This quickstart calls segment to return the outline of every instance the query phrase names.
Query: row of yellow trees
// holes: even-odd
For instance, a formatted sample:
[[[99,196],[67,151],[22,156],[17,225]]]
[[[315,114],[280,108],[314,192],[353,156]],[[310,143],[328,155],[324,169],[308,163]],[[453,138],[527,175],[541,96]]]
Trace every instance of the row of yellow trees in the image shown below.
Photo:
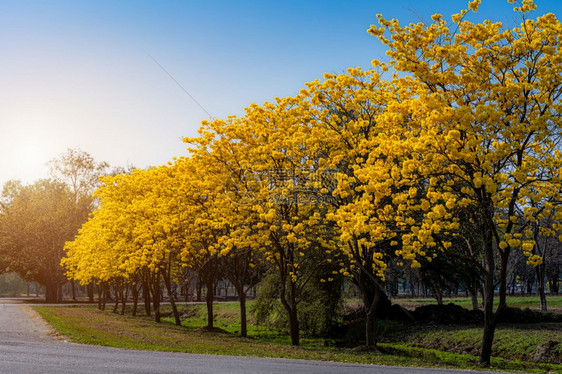
[[[300,343],[297,309],[301,294],[315,268],[331,262],[357,285],[362,294],[367,318],[366,345],[374,345],[373,322],[378,308],[387,300],[383,288],[387,264],[397,259],[405,265],[415,267],[438,256],[458,256],[478,266],[484,274],[485,325],[480,362],[488,366],[497,317],[505,307],[507,262],[512,251],[523,251],[531,264],[541,263],[535,235],[560,235],[562,154],[560,150],[562,75],[561,23],[550,13],[532,20],[529,15],[536,7],[531,0],[524,0],[515,9],[521,23],[511,28],[487,21],[475,24],[465,20],[469,10],[464,10],[447,22],[442,15],[434,15],[430,24],[419,23],[401,27],[398,21],[378,17],[378,24],[368,30],[388,47],[388,63],[373,61],[373,70],[350,69],[344,74],[326,74],[324,80],[308,83],[298,95],[248,107],[244,115],[203,122],[199,137],[184,139],[190,145],[190,156],[173,160],[168,165],[105,178],[96,195],[102,203],[74,241],[67,243],[68,258],[62,261],[70,276],[83,282],[152,279],[154,302],[158,299],[159,278],[170,288],[171,280],[183,267],[203,271],[212,279],[214,260],[231,255],[244,256],[251,266],[253,257],[269,261],[281,279],[280,300],[288,315],[293,345]],[[495,284],[499,285],[499,307],[493,310]],[[476,12],[480,0],[469,2],[469,9]]]

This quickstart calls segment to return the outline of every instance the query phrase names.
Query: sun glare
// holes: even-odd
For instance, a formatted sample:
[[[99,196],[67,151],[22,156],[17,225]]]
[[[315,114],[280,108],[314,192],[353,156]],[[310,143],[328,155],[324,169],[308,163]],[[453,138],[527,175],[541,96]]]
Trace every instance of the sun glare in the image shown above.
[[[25,182],[32,182],[37,179],[48,175],[48,167],[46,164],[52,157],[48,151],[48,146],[45,141],[37,139],[18,138],[20,139],[12,139],[13,143],[8,145],[6,150],[9,158],[2,160],[8,164],[6,169],[9,170],[8,175],[3,175],[4,178],[15,179],[20,179]]]

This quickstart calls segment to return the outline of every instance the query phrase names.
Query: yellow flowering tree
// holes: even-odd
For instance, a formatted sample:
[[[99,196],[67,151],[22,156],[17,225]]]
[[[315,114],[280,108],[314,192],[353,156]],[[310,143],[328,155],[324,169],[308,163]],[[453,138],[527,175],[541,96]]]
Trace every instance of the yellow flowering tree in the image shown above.
[[[176,194],[176,186],[172,170],[167,165],[146,170],[136,169],[129,174],[122,174],[101,179],[103,184],[94,194],[100,198],[100,205],[91,218],[83,227],[75,240],[66,244],[68,258],[63,260],[63,264],[67,267],[69,276],[86,283],[95,278],[106,284],[114,282],[124,304],[126,297],[121,293],[128,290],[127,280],[133,289],[133,298],[137,301],[137,282],[142,278],[145,302],[150,302],[148,290],[152,293],[153,307],[156,321],[160,321],[160,289],[162,281],[171,295],[171,281],[178,270],[179,263],[177,259],[182,245],[172,233],[177,224],[179,212],[173,198]],[[176,324],[180,324],[179,316],[173,298],[171,298]]]
[[[409,109],[406,104],[411,97],[412,80],[404,78],[399,81],[386,81],[380,77],[388,68],[382,65],[374,69],[365,71],[351,68],[344,74],[326,74],[324,80],[308,83],[306,89],[301,92],[314,107],[313,137],[319,149],[318,167],[332,177],[332,186],[321,191],[330,201],[335,210],[326,217],[337,225],[339,240],[338,250],[343,256],[340,272],[348,275],[361,292],[366,316],[366,346],[375,346],[374,324],[376,316],[388,315],[390,303],[385,291],[384,283],[387,266],[399,256],[409,261],[414,266],[419,266],[412,251],[395,251],[395,239],[399,233],[409,232],[405,221],[413,220],[405,197],[414,190],[415,180],[401,178],[398,159],[388,157],[392,141],[407,139],[412,135],[408,120]]]
[[[102,179],[104,183],[94,194],[100,201],[100,205],[93,213],[90,218],[81,228],[75,239],[65,244],[66,256],[62,261],[68,277],[77,280],[82,284],[88,284],[93,281],[97,281],[100,294],[99,306],[103,309],[105,298],[110,286],[119,283],[121,291],[125,286],[124,281],[128,281],[133,289],[134,307],[135,313],[138,298],[136,285],[142,269],[139,259],[134,256],[138,249],[134,242],[132,233],[135,223],[131,218],[128,208],[138,193],[126,185],[133,175],[118,175]]]
[[[402,236],[403,249],[433,242],[435,234],[444,229],[443,224],[454,221],[453,210],[465,208],[470,212],[469,223],[477,229],[482,239],[482,249],[485,271],[485,325],[480,357],[481,365],[489,365],[494,332],[498,317],[505,306],[507,264],[511,251],[521,249],[532,265],[540,263],[542,258],[532,253],[535,243],[532,235],[527,235],[526,230],[532,222],[542,222],[541,217],[553,215],[559,221],[562,213],[549,200],[560,201],[562,157],[557,140],[561,131],[562,53],[559,44],[562,31],[562,25],[552,13],[534,19],[528,18],[536,6],[532,0],[524,0],[514,9],[519,18],[519,24],[510,28],[488,21],[476,24],[466,20],[468,9],[452,16],[452,22],[448,23],[442,15],[433,15],[431,24],[420,23],[401,26],[397,20],[387,20],[378,15],[379,25],[368,30],[388,47],[389,65],[396,70],[412,77],[419,83],[417,106],[410,119],[420,127],[412,140],[419,151],[403,162],[403,177],[415,176],[428,180],[423,203],[424,221],[415,234]],[[499,269],[499,306],[495,313],[493,307],[496,265]],[[480,0],[469,3],[470,10],[477,11]],[[394,144],[394,154],[401,154],[400,145]]]
[[[207,326],[210,330],[214,328],[214,315],[213,311],[214,291],[217,282],[221,277],[221,246],[219,240],[227,229],[226,222],[228,215],[221,214],[228,204],[227,200],[224,205],[221,196],[222,179],[219,183],[214,172],[218,164],[205,163],[205,159],[200,157],[189,157],[175,160],[172,168],[177,177],[177,187],[176,192],[171,201],[178,209],[180,215],[177,219],[177,228],[174,233],[181,248],[178,254],[182,265],[198,273],[206,288]]]
[[[308,104],[296,97],[280,99],[276,102],[250,106],[243,117],[229,117],[226,121],[220,120],[205,123],[200,131],[202,137],[187,140],[195,142],[201,153],[209,152],[211,159],[223,165],[227,173],[223,183],[223,196],[230,200],[230,215],[223,216],[229,229],[218,241],[225,254],[232,250],[247,249],[260,252],[273,267],[280,280],[279,298],[288,316],[292,345],[299,345],[298,305],[302,300],[304,289],[319,266],[325,260],[308,254],[334,249],[334,242],[324,224],[325,207],[320,207],[313,184],[317,165],[315,142],[311,141],[311,118],[308,112]]]
[[[177,198],[181,194],[177,171],[172,165],[164,165],[133,173],[134,187],[128,191],[137,191],[137,195],[128,210],[130,219],[135,224],[132,233],[133,242],[139,250],[134,254],[140,259],[140,265],[146,267],[151,278],[151,286],[154,309],[156,318],[160,316],[159,307],[161,279],[167,291],[172,309],[176,325],[182,325],[172,292],[172,281],[176,279],[180,271],[182,264],[179,260],[180,254],[184,247],[182,228],[181,223],[186,214],[178,203]]]

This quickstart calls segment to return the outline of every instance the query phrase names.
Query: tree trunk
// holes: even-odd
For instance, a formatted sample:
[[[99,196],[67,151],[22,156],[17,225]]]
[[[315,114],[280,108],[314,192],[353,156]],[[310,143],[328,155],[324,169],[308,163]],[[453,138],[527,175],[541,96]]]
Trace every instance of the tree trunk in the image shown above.
[[[57,286],[56,293],[56,302],[58,303],[62,303],[63,299],[63,286],[62,284],[58,284]]]
[[[103,287],[101,282],[99,285],[98,283],[98,309],[101,310],[102,310],[102,305]]]
[[[478,296],[477,292],[475,292],[469,291],[471,296],[472,306],[472,310],[478,310],[479,308],[478,300]]]
[[[542,313],[547,311],[547,302],[545,292],[545,275],[544,277],[545,266],[544,261],[543,263],[535,267],[537,288],[537,292],[540,298],[540,303]]]
[[[208,288],[207,286],[206,295],[207,319],[207,328],[211,330],[214,326],[213,305],[213,288]]]
[[[300,344],[300,330],[298,317],[296,305],[291,309],[291,310],[289,314],[290,334],[291,338],[291,344],[294,346],[299,346]]]
[[[106,302],[108,298],[109,286],[104,281],[102,288],[103,288],[102,295],[102,310],[105,310],[106,304]]]
[[[55,282],[50,282],[46,284],[45,285],[45,299],[46,303],[57,303],[58,301],[58,295],[57,295],[59,287],[58,286]]]
[[[485,272],[484,287],[484,328],[479,361],[481,366],[486,367],[490,367],[490,362],[492,350],[492,346],[495,332],[496,322],[493,310],[494,292],[494,278],[495,264],[492,238],[490,232],[484,232],[484,257],[486,273]]]
[[[87,286],[87,293],[89,302],[92,303],[94,302],[94,283],[92,280]]]
[[[365,343],[367,347],[376,347],[375,329],[376,315],[377,309],[377,305],[380,299],[380,293],[376,293],[372,300],[371,304],[367,310],[366,313],[365,339],[366,343]]]
[[[151,299],[150,294],[149,283],[145,280],[143,280],[142,284],[143,294],[143,298],[145,310],[145,316],[150,317],[151,317]]]
[[[487,307],[489,299],[486,302],[484,318],[484,329],[480,357],[480,364],[484,367],[489,367],[491,358],[492,348],[495,332],[496,322],[492,310],[488,310],[488,308],[493,309],[493,299],[492,301],[492,307]]]
[[[70,280],[71,286],[71,292],[72,300],[75,301],[76,301],[76,296],[75,283],[74,279],[72,279]]]
[[[500,252],[500,260],[499,283],[499,297],[498,310],[503,310],[507,307],[506,303],[507,287],[507,273],[508,261],[510,253],[510,249],[509,247],[504,250]]]
[[[289,324],[291,340],[291,344],[294,346],[300,346],[300,328],[298,318],[297,308],[296,293],[296,286],[294,282],[290,281],[289,292],[288,296],[286,293],[286,286],[283,285],[287,282],[282,280],[282,284],[280,292],[280,300],[282,304],[287,312],[289,320]]]
[[[213,306],[214,296],[213,292],[214,288],[214,283],[212,279],[210,279],[205,281],[206,291],[206,296],[205,298],[207,310],[207,327],[210,331],[214,326],[214,321]]]
[[[364,311],[365,311],[365,343],[367,347],[375,347],[376,345],[375,325],[377,318],[385,318],[389,312],[391,304],[382,286],[377,283],[371,276],[373,274],[369,274],[363,270],[360,270],[352,279],[354,284],[358,287],[362,298]]]
[[[202,281],[200,275],[197,280],[197,296],[196,300],[197,302],[201,302],[202,294]]]
[[[515,296],[516,284],[516,278],[514,275],[513,280],[511,284],[511,289],[510,294],[511,296]]]
[[[157,273],[154,277],[153,283],[151,288],[152,290],[153,312],[154,311],[155,322],[161,323],[160,299],[161,295],[160,294],[160,289],[159,274]]]
[[[171,282],[169,274],[167,274],[165,270],[163,274],[163,275],[166,288],[169,296],[170,302],[172,308],[175,321],[175,325],[180,326],[181,326],[181,322],[177,308],[174,298],[174,296],[171,291]]]
[[[129,291],[129,284],[124,281],[123,280],[123,285],[121,293],[122,298],[122,302],[121,315],[124,315],[126,310],[126,305],[128,297]]]
[[[443,291],[441,290],[434,290],[433,292],[434,296],[436,299],[438,305],[443,305]]]
[[[553,276],[552,274],[549,278],[549,286],[550,292],[553,296],[554,295],[558,296],[559,292],[559,277],[558,279],[559,270],[555,271],[557,272],[552,272]]]
[[[115,298],[114,296],[115,302],[114,307],[112,312],[115,313],[117,312],[119,305],[119,292],[118,285],[116,282],[114,286],[114,290]]]
[[[241,337],[247,337],[247,323],[246,302],[246,295],[244,291],[244,287],[242,285],[241,289],[240,287],[236,287],[236,291],[237,291],[239,297],[240,311],[240,315],[241,331],[240,333]]]
[[[139,286],[135,282],[132,286],[132,293],[133,303],[132,316],[136,316],[137,312],[139,295],[139,289],[136,287]]]

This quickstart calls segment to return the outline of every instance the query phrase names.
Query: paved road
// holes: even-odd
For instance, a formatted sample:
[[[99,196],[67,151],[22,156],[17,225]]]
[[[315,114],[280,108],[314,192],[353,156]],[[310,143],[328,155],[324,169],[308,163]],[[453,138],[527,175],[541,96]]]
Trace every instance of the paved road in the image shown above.
[[[71,343],[55,335],[48,325],[29,306],[0,300],[0,373],[51,373],[55,374],[68,373],[160,373],[219,374],[255,374],[259,373],[276,374],[338,374],[342,373],[365,374],[380,374],[475,373],[468,371],[454,371],[430,369],[404,368],[297,360],[251,358],[141,351],[83,345]]]

